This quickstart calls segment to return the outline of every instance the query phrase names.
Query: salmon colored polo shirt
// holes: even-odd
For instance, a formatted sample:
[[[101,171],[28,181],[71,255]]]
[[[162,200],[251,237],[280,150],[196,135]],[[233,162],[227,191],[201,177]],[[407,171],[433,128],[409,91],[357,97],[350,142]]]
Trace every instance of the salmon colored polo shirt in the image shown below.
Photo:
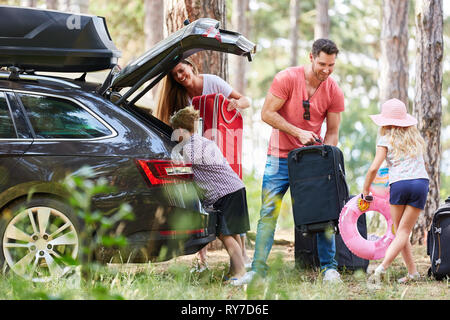
[[[342,91],[334,80],[329,77],[321,83],[312,97],[309,97],[310,107],[310,120],[303,120],[303,114],[305,110],[302,103],[303,100],[308,100],[308,95],[306,87],[305,75],[303,66],[288,68],[278,73],[275,77],[269,90],[273,95],[286,101],[278,113],[291,124],[304,130],[312,131],[320,136],[322,124],[328,112],[340,112],[344,111],[344,96]],[[276,157],[287,158],[289,152],[294,149],[304,146],[298,139],[280,130],[273,128],[269,144],[268,154]]]

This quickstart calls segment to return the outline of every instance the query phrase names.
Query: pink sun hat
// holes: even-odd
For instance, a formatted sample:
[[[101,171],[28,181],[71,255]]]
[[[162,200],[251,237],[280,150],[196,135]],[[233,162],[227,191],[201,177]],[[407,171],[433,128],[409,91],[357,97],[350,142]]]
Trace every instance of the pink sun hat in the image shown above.
[[[381,109],[381,114],[370,115],[371,119],[379,126],[387,126],[392,125],[402,127],[406,127],[414,125],[418,122],[416,118],[407,113],[406,107],[404,103],[398,99],[394,98],[386,101],[382,104]]]

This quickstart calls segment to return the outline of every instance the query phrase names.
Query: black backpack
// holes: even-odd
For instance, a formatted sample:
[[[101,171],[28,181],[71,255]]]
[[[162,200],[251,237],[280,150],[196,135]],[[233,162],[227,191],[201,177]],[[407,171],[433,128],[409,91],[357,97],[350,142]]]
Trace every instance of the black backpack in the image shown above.
[[[450,277],[450,195],[445,202],[445,204],[437,209],[433,217],[432,223],[427,236],[427,253],[430,257],[431,266],[428,271],[428,276],[433,276],[437,280],[441,280],[446,277]]]

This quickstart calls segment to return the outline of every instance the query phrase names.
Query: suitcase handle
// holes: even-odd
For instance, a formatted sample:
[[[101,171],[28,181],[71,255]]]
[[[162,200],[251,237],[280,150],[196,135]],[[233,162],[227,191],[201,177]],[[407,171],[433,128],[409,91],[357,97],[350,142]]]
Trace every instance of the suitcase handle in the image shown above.
[[[320,153],[322,157],[326,157],[328,152],[323,148],[312,148],[310,149],[305,149],[298,151],[295,155],[295,159],[298,163],[300,161],[304,153]]]
[[[235,113],[233,117],[232,118],[228,120],[225,116],[224,113],[224,109],[226,98],[221,94],[224,98],[223,101],[220,107],[221,114],[224,121],[225,122],[228,124],[229,124],[234,121],[239,114],[239,110],[235,109]],[[216,100],[218,104],[218,99],[219,95],[217,95],[215,99],[215,103],[216,105]]]

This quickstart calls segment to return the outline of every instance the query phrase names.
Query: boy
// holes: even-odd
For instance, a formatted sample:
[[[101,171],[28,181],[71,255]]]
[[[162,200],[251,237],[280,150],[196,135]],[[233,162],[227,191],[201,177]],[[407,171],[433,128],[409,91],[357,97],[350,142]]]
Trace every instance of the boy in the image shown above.
[[[237,235],[246,232],[250,229],[245,186],[238,176],[231,168],[215,143],[208,139],[196,134],[199,116],[199,112],[190,106],[176,112],[170,119],[171,126],[183,139],[183,156],[186,162],[192,163],[192,167],[194,175],[194,180],[202,192],[202,202],[205,207],[213,207],[218,213],[218,223],[216,232],[218,237],[223,243],[230,257],[230,266],[229,283],[234,285],[245,272],[245,266],[240,245],[236,240]]]

